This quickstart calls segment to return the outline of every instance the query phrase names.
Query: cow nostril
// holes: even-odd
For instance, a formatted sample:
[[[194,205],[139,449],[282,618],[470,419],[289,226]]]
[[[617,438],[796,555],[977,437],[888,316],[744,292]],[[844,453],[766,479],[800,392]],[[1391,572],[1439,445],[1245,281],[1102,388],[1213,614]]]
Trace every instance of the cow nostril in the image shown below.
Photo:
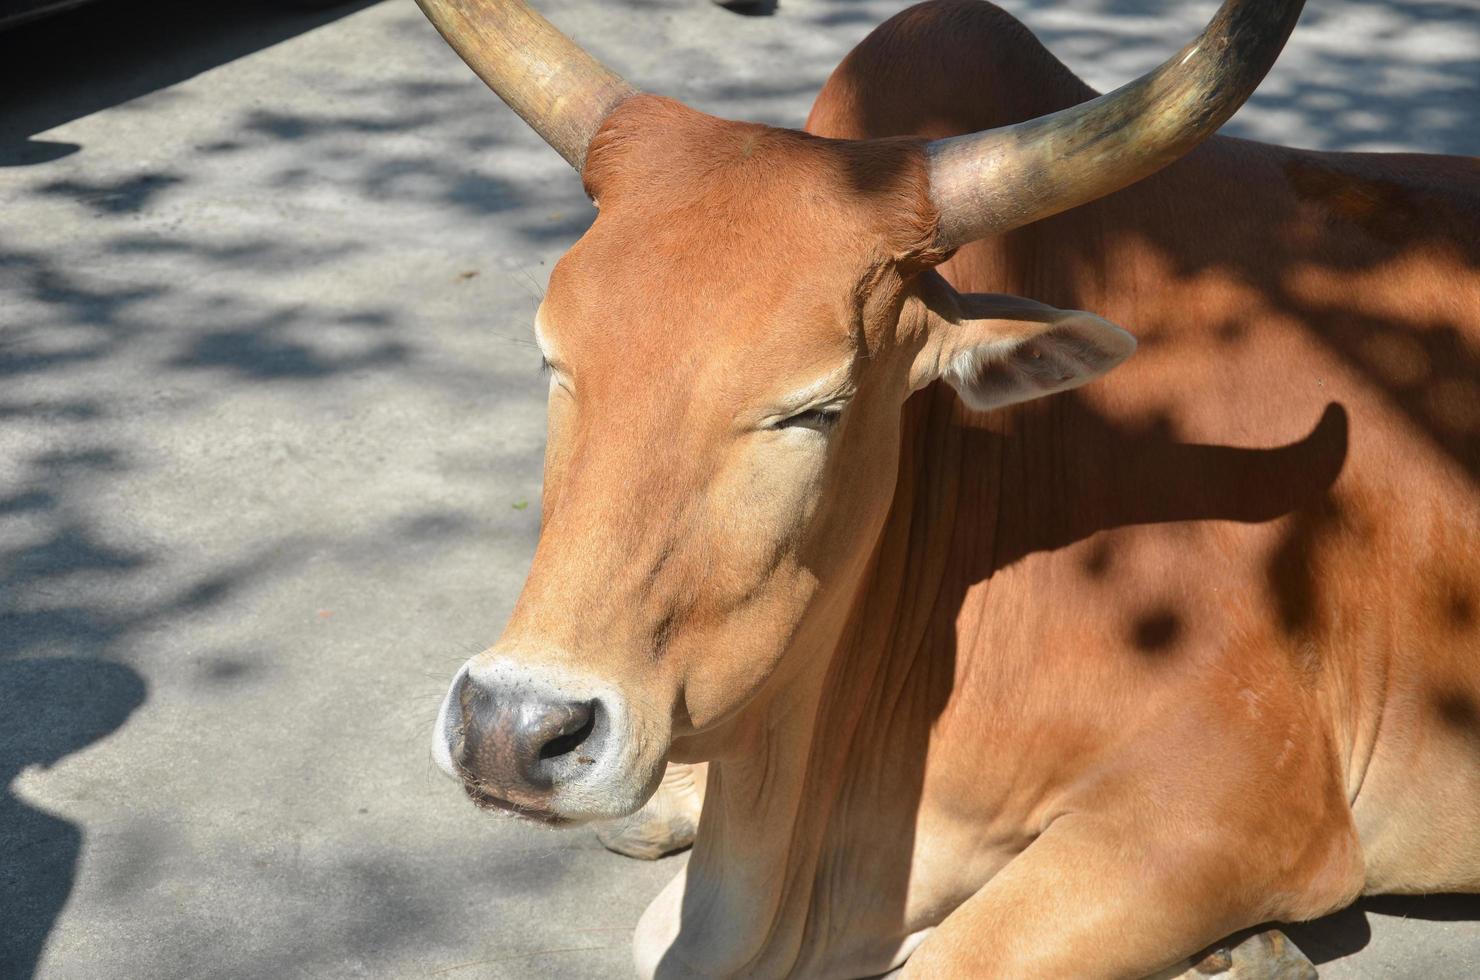
[[[593,765],[607,732],[600,700],[571,701],[541,698],[535,692],[481,685],[472,678],[459,693],[459,704],[463,710],[460,730],[452,732],[451,757],[456,770],[469,786],[527,805],[539,794],[548,793]]]
[[[554,759],[572,752],[587,740],[593,732],[597,716],[597,701],[589,701],[562,706],[563,717],[551,737],[539,748],[538,757],[541,761]]]

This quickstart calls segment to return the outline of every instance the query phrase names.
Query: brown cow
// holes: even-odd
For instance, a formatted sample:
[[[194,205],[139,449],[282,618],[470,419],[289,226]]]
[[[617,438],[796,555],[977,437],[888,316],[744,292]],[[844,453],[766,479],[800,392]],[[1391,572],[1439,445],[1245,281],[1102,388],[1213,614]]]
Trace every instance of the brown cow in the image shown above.
[[[914,977],[1139,977],[1170,966],[1221,936],[1260,922],[1318,917],[1366,893],[1480,889],[1480,168],[1474,160],[1305,152],[1217,138],[1146,180],[1217,127],[1258,82],[1292,24],[1299,2],[1228,2],[1205,34],[1151,76],[1100,99],[994,6],[942,0],[909,9],[877,30],[834,73],[802,133],[716,119],[630,89],[518,2],[420,0],[455,48],[580,171],[600,215],[554,270],[535,330],[552,368],[543,530],[527,583],[500,642],[457,673],[434,736],[434,754],[479,803],[557,824],[629,814],[649,800],[669,761],[711,764],[694,854],[640,922],[635,959],[643,976],[862,977],[899,967]],[[1013,292],[1132,326],[1141,352],[1101,384],[1027,404],[1101,375],[1132,352],[1130,336],[1101,318],[1012,298]]]

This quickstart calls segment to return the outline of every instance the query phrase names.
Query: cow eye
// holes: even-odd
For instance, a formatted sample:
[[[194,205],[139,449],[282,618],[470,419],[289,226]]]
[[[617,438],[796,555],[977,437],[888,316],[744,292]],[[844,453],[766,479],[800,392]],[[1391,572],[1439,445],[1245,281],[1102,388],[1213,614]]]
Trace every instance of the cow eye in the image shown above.
[[[807,428],[822,432],[828,432],[834,427],[841,414],[842,409],[838,406],[810,409],[779,421],[774,424],[775,429],[800,428]]]

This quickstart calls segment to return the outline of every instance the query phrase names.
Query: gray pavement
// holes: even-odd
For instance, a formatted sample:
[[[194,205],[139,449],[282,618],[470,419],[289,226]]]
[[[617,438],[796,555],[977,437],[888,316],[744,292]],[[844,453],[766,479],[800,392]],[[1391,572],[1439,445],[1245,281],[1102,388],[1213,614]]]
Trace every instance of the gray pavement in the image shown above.
[[[528,324],[550,265],[593,215],[567,167],[476,82],[406,0],[312,12],[259,3],[113,0],[0,38],[0,975],[49,978],[626,977],[628,930],[682,858],[642,865],[604,853],[588,830],[558,834],[477,812],[430,767],[426,739],[437,701],[457,663],[498,636],[536,539],[544,392]],[[1480,4],[1473,0],[1313,1],[1288,51],[1232,131],[1311,147],[1480,152]],[[742,17],[700,0],[541,0],[551,17],[634,82],[720,114],[797,126],[829,69],[867,30],[904,4],[890,0],[782,0],[773,16]],[[1480,902],[1442,899],[1376,901],[1295,933],[1328,977],[1480,977]],[[1200,28],[1213,0],[1008,0],[1061,57],[1095,84],[1109,87],[1150,66]]]

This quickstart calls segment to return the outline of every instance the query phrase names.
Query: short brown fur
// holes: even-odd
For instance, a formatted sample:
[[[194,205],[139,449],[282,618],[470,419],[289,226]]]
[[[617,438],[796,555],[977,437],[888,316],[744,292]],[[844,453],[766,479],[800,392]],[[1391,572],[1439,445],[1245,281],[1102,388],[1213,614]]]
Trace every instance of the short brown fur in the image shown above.
[[[1094,311],[1131,328],[1142,347],[1127,365],[1084,391],[988,413],[970,412],[944,382],[909,395],[902,380],[933,326],[920,301],[935,235],[920,140],[990,128],[1074,104],[1093,94],[1005,12],[973,0],[935,0],[904,12],[866,38],[827,82],[803,134],[713,119],[663,99],[639,96],[620,105],[592,144],[584,177],[601,215],[554,272],[542,317],[556,363],[543,532],[528,582],[497,655],[600,672],[663,724],[675,761],[711,761],[703,821],[689,866],[646,913],[636,943],[645,975],[868,976],[902,964],[915,977],[1135,977],[1158,971],[1237,928],[1329,913],[1363,893],[1480,889],[1480,168],[1473,159],[1308,153],[1218,137],[1157,176],[1092,204],[959,251],[939,270],[959,291],[1005,292]],[[859,385],[829,454],[807,462],[752,422],[757,400],[844,362]],[[780,522],[767,503],[794,491],[768,473],[805,472],[813,493]]]

